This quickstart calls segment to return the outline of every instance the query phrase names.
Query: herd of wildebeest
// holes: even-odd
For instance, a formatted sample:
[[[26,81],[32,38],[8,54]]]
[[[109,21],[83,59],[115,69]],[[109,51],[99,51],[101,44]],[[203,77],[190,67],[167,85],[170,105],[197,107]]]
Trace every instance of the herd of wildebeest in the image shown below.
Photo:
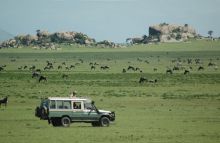
[[[30,71],[32,75],[32,78],[36,78],[37,79],[39,83],[43,81],[47,81],[47,77],[42,74],[42,71],[48,71],[52,70],[59,71],[70,71],[76,69],[78,65],[79,66],[83,64],[88,64],[88,70],[89,72],[96,71],[110,71],[112,67],[112,65],[105,64],[96,62],[84,62],[84,60],[80,58],[73,64],[69,64],[65,61],[61,62],[49,61],[50,60],[45,61],[44,67],[39,68],[38,69],[36,65],[33,65],[29,66],[25,65],[17,67],[17,70],[24,71]],[[172,75],[176,72],[181,73],[185,75],[187,75],[191,73],[191,71],[196,71],[201,72],[205,70],[207,68],[214,70],[212,71],[217,71],[218,67],[217,63],[219,60],[219,58],[212,59],[208,59],[205,63],[205,59],[195,58],[189,58],[185,59],[177,58],[170,61],[171,65],[167,66],[165,72],[164,70],[164,74],[168,74]],[[127,67],[122,67],[121,72],[124,73],[133,73],[135,72],[144,73],[143,69],[132,62],[128,61]],[[138,81],[137,79],[137,82],[142,83],[146,82],[151,83],[157,83],[159,79],[149,79],[145,77],[141,76],[140,77]],[[136,59],[138,63],[143,63],[147,66],[148,63],[149,65],[151,61],[138,58]],[[0,65],[0,72],[3,71],[7,71],[7,65]],[[68,74],[63,73],[61,77],[61,78],[66,79],[68,78]],[[153,73],[158,71],[158,69],[156,66],[152,68]],[[16,62],[16,58],[12,58],[10,62]],[[106,62],[113,61],[113,60],[108,58]],[[157,58],[159,63],[160,61],[159,55]],[[35,61],[38,62],[37,58]],[[114,63],[116,64],[116,60]]]

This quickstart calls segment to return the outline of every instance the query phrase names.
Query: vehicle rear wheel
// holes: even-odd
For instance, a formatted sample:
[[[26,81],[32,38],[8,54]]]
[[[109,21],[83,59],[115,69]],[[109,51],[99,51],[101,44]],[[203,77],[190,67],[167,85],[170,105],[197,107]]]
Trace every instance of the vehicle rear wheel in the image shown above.
[[[64,117],[61,119],[61,123],[63,127],[69,127],[71,123],[71,121],[69,117]]]
[[[51,122],[54,127],[61,126],[61,120],[57,118],[53,118],[55,119],[51,119]]]
[[[105,117],[102,117],[100,120],[100,125],[103,127],[108,127],[110,123],[110,122],[109,118]]]

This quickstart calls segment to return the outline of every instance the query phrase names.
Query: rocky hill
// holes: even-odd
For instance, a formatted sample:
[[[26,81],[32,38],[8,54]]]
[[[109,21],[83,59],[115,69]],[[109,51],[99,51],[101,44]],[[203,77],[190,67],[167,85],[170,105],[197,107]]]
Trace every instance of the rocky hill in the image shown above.
[[[197,38],[198,36],[195,29],[187,24],[183,25],[178,25],[162,23],[163,24],[154,25],[149,27],[149,36],[143,35],[145,36],[133,38],[129,38],[126,40],[127,42],[136,43],[145,43],[164,42],[177,42],[186,41],[192,38]]]
[[[52,49],[56,49],[61,44],[65,44],[72,45],[70,44],[89,45],[104,47],[108,47],[113,48],[120,46],[112,42],[106,40],[98,42],[96,42],[96,40],[80,32],[60,32],[50,33],[47,31],[45,31],[37,30],[36,33],[37,31],[36,35],[29,35],[31,34],[23,35],[18,35],[11,39],[4,41],[1,43],[0,44],[0,49],[3,48],[15,48],[25,46],[33,47],[38,48]]]

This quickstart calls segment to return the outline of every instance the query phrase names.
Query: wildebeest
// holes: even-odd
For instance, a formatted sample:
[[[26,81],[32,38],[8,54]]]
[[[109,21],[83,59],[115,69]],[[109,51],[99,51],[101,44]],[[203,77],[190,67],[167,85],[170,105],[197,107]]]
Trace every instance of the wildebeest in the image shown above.
[[[157,68],[153,68],[153,71],[156,72],[157,70]]]
[[[169,72],[169,74],[173,74],[173,71],[171,69],[167,69],[166,71],[167,75]]]
[[[131,70],[135,71],[135,67],[131,66],[128,66],[127,70]]]
[[[59,64],[58,69],[62,69],[62,66],[60,65]]]
[[[41,81],[47,81],[47,78],[46,77],[41,75],[41,77],[40,75],[38,82],[39,80],[39,84]]]
[[[157,83],[158,80],[156,79],[152,80],[148,80],[149,83]]]
[[[100,69],[104,70],[109,69],[111,68],[108,66],[101,66]]]
[[[191,72],[189,70],[185,70],[184,73],[184,75],[189,74]]]
[[[147,82],[148,81],[146,77],[140,77],[139,82],[140,83]]]
[[[32,74],[32,78],[39,77],[41,75],[37,72],[33,72]]]
[[[180,70],[178,66],[174,66],[173,69],[174,70]]]
[[[0,100],[0,106],[1,108],[1,104],[5,104],[5,108],[7,105],[8,99],[7,95],[6,97]]]
[[[0,67],[0,71],[3,71],[5,69],[2,67]]]
[[[68,78],[68,75],[66,74],[62,74],[62,78],[65,79],[63,78]]]
[[[123,67],[122,73],[126,73],[126,69],[124,68]]]
[[[203,70],[204,70],[204,67],[200,66],[199,65],[198,71]]]
[[[91,67],[91,70],[95,70],[96,68],[93,64]]]

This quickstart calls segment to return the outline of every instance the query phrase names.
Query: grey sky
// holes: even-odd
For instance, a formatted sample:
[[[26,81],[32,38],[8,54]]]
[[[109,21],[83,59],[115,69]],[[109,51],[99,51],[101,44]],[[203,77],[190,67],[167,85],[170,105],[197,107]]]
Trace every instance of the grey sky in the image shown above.
[[[196,28],[197,32],[203,35],[207,35],[208,30],[214,30],[214,36],[220,36],[220,0],[0,0],[0,28],[15,35],[23,33],[24,34],[30,33],[34,34],[37,29],[49,30],[49,32],[64,31],[73,31],[82,32],[98,40],[102,40],[107,39],[116,42],[124,42],[127,37],[141,36],[148,33],[148,27],[154,24],[158,24],[163,22],[177,24],[184,24],[186,23]]]

